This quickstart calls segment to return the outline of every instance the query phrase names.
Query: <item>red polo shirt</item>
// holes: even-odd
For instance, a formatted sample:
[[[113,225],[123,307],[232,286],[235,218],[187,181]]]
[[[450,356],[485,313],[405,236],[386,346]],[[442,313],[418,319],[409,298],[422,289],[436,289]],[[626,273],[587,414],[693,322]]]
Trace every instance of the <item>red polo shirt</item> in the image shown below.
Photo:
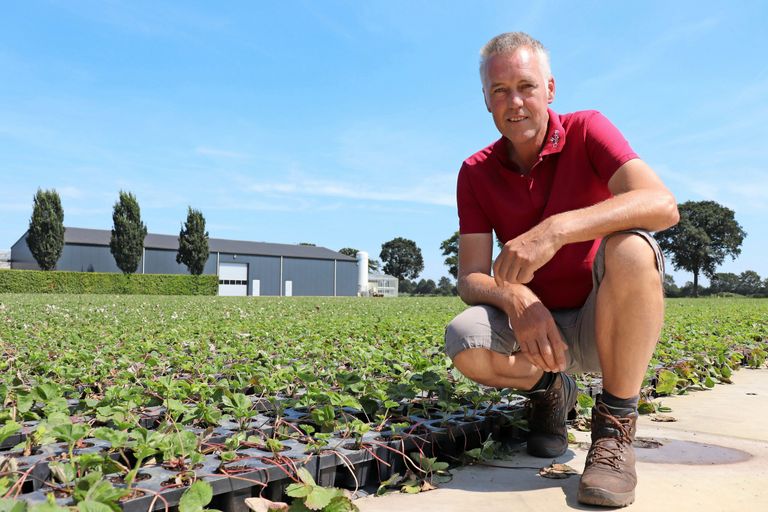
[[[598,111],[584,111],[561,115],[549,110],[547,136],[539,157],[528,176],[521,175],[518,166],[509,159],[504,137],[464,161],[458,177],[457,200],[461,234],[494,232],[502,242],[513,239],[552,215],[593,205],[612,196],[606,183],[621,165],[637,156],[617,128]],[[591,270],[593,259],[600,244],[599,240],[564,245],[548,263],[535,272],[533,279],[528,285],[549,309],[576,308],[582,306],[592,288]]]

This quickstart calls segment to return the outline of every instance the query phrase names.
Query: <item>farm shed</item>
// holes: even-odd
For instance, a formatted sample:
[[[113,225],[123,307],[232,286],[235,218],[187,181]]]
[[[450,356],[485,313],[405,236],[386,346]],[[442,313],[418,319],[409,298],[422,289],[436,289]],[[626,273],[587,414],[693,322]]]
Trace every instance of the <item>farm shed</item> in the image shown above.
[[[355,296],[359,285],[356,259],[323,247],[230,240],[211,238],[209,242],[210,254],[202,273],[219,275],[219,295],[326,296]],[[111,231],[67,227],[65,231],[65,246],[55,269],[69,271],[120,272],[109,249]],[[187,267],[175,261],[178,245],[178,236],[147,233],[144,244],[144,254],[136,273],[159,274],[187,274]],[[40,270],[27,245],[27,232],[11,247],[11,268]]]

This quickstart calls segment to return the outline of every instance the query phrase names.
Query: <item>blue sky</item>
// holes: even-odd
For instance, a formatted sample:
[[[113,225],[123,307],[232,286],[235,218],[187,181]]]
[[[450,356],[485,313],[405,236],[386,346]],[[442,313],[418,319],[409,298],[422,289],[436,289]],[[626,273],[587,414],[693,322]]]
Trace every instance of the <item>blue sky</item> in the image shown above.
[[[29,1],[4,3],[0,24],[0,249],[9,248],[26,230],[36,188],[55,188],[61,194],[67,226],[110,229],[112,207],[121,189],[137,194],[150,233],[177,234],[188,205],[203,211],[212,237],[287,243],[311,242],[334,249],[351,245],[377,258],[382,243],[400,235],[414,240],[424,251],[426,279],[448,275],[438,246],[456,230],[455,177],[462,160],[499,137],[484,107],[477,70],[479,48],[497,33],[522,29],[540,39],[550,51],[557,92],[553,108],[560,112],[597,108],[608,116],[681,201],[711,199],[731,207],[748,234],[738,260],[725,262],[720,271],[740,272],[751,269],[768,278],[768,244],[764,219],[768,211],[768,152],[763,125],[768,113],[768,38],[764,35],[768,9],[764,2],[352,2]],[[692,278],[688,274],[674,273],[678,285]]]

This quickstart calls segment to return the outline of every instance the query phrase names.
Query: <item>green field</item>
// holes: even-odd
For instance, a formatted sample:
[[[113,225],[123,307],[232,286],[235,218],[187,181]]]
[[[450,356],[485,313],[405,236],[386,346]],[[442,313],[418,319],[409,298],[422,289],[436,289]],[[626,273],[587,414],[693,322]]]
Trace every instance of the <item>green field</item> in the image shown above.
[[[360,380],[352,391],[361,396],[380,384],[412,380],[413,375],[430,370],[447,377],[448,360],[442,354],[443,328],[465,305],[457,298],[360,299],[356,298],[261,298],[35,295],[0,295],[0,374],[7,387],[15,377],[27,384],[54,382],[64,387],[68,397],[83,397],[76,389],[89,386],[100,392],[114,384],[131,383],[150,387],[161,376],[183,376],[187,382],[211,383],[225,378],[234,385],[261,393],[288,393],[317,380],[331,387],[342,387],[346,379]],[[667,320],[651,367],[681,367],[687,364],[700,372],[708,368],[716,378],[724,364],[761,363],[768,338],[768,299],[669,299],[667,305]]]
[[[520,426],[519,405],[500,405],[506,392],[482,388],[460,377],[442,352],[444,326],[466,306],[457,298],[254,298],[75,295],[0,295],[0,510],[26,510],[26,503],[2,498],[44,499],[56,496],[71,510],[117,512],[124,499],[143,500],[149,491],[141,491],[140,472],[161,465],[175,477],[156,486],[155,494],[189,486],[206,471],[229,475],[226,464],[258,461],[262,470],[284,465],[290,478],[307,477],[290,469],[291,461],[281,454],[289,442],[299,443],[305,454],[337,451],[351,442],[360,453],[377,449],[382,456],[391,456],[392,445],[382,449],[384,434],[420,439],[419,452],[434,442],[434,428],[442,429],[442,439],[454,439],[451,424],[471,424],[498,411],[510,429]],[[643,390],[647,395],[674,393],[727,381],[739,366],[764,366],[768,341],[768,299],[671,299],[667,305],[667,320]],[[418,453],[408,455],[429,479],[439,474],[435,460]],[[32,469],[41,464],[50,469],[50,476],[34,479]],[[291,496],[305,496],[309,489],[296,479]],[[211,493],[201,481],[188,496]],[[35,512],[63,512],[43,505],[29,509]],[[100,450],[87,452],[92,443],[102,443]]]

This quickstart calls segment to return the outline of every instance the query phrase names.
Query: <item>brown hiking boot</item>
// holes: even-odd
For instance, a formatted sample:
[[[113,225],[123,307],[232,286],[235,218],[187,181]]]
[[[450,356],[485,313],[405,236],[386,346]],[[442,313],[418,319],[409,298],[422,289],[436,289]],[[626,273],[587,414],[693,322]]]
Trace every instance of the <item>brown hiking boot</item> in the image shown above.
[[[635,468],[635,454],[631,443],[635,440],[636,425],[638,414],[635,412],[626,417],[618,417],[611,415],[608,408],[598,399],[596,406],[592,410],[592,444],[588,453],[585,466],[578,489],[578,502],[585,504],[616,507],[627,506],[633,502],[637,480]]]
[[[528,394],[531,411],[528,423],[530,433],[527,443],[527,452],[531,455],[544,458],[553,458],[564,454],[568,446],[566,420],[568,412],[575,407],[577,396],[577,388],[575,380],[567,374],[561,372],[556,374],[548,389],[532,392]]]

